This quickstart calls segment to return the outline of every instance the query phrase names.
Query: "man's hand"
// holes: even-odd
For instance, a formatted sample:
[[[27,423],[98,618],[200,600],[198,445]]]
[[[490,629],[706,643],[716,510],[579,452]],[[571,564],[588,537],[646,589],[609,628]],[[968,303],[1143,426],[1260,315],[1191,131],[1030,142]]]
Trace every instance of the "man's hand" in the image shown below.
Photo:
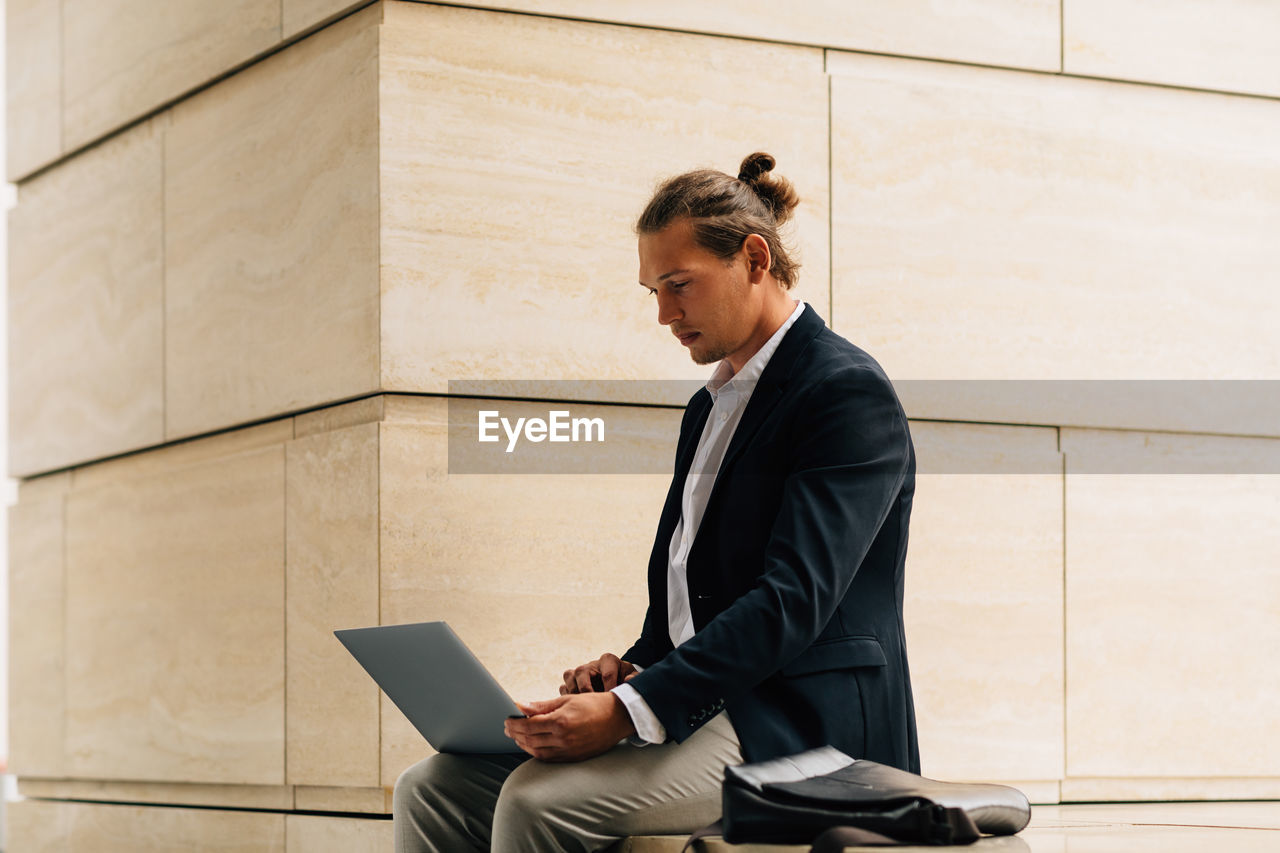
[[[528,718],[505,720],[505,732],[522,750],[536,758],[551,762],[568,762],[584,760],[606,752],[624,738],[636,733],[629,714],[620,699],[614,694],[605,692],[563,696],[547,701],[518,705]]]
[[[564,683],[558,688],[561,695],[610,691],[619,684],[624,683],[636,675],[637,671],[631,663],[621,660],[615,655],[606,653],[597,660],[565,671],[563,677]]]

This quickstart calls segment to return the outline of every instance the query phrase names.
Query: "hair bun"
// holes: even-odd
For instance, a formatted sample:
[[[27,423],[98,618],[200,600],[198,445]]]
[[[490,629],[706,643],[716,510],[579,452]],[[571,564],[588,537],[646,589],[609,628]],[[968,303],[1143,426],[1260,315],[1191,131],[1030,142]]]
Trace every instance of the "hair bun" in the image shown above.
[[[744,182],[767,207],[776,223],[780,225],[789,220],[798,204],[799,198],[792,184],[783,177],[767,175],[774,168],[776,161],[772,155],[762,152],[755,152],[743,159],[737,179]]]
[[[757,152],[749,155],[742,161],[738,179],[748,183],[756,183],[762,175],[772,170],[776,164],[775,160],[769,153]]]

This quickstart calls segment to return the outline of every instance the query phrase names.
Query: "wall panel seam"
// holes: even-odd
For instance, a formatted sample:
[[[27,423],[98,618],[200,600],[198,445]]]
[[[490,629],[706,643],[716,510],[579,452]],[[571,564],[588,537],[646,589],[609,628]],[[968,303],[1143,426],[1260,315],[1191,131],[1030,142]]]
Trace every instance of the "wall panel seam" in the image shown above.
[[[222,812],[291,815],[364,819],[372,821],[388,821],[392,819],[392,814],[308,809],[287,809],[259,807],[156,802],[152,801],[120,800],[110,800],[90,798],[34,796],[25,796],[22,801],[33,801],[55,803],[69,803],[91,805],[193,810]]]
[[[166,122],[158,122],[157,131],[160,135],[160,179],[160,269],[161,275],[160,326],[161,370],[160,378],[161,420],[161,428],[160,435],[163,443],[169,436],[167,404],[168,381],[167,352],[167,331],[168,327],[167,306],[167,290],[168,286],[167,265],[167,161],[168,127]]]
[[[1016,73],[1066,79],[1107,82],[1129,86],[1227,96],[1272,102],[1280,102],[1280,95],[1269,95],[1263,94],[1123,78],[1077,72],[1053,71],[952,60],[911,55],[863,51],[841,48],[829,48],[829,52],[857,56],[869,56],[974,68],[979,68]],[[847,72],[829,70],[829,73],[845,76],[855,76]]]
[[[68,551],[69,519],[68,505],[74,480],[69,477],[70,481],[59,498],[61,517],[61,577],[62,641],[60,650],[62,675],[61,705],[60,712],[61,744],[60,765],[63,772],[70,776],[70,756],[67,748],[68,738],[68,717],[67,698],[70,692],[70,668],[68,664],[69,638],[68,605],[70,576],[67,555]]]
[[[374,470],[376,503],[375,508],[375,542],[376,600],[375,624],[383,625],[382,608],[382,536],[381,513],[382,502],[381,465],[381,454],[383,435],[383,425],[380,420],[376,425],[375,460]],[[377,730],[378,740],[376,758],[376,780],[378,787],[383,787],[383,736],[382,713],[382,691],[378,690],[378,711]],[[384,790],[384,808],[385,806],[385,788]]]
[[[65,119],[66,115],[65,104],[65,88],[67,57],[64,32],[64,12],[65,0],[59,0],[58,7],[58,67],[59,71],[58,134],[57,150],[59,155],[57,159],[61,160],[65,152]]]
[[[333,408],[377,396],[381,396],[383,392],[371,392],[350,397],[337,399],[303,409],[284,411],[248,421],[229,424],[202,432],[166,438],[161,442],[99,457],[78,460],[47,470],[39,470],[21,474],[18,479],[33,479],[64,472],[71,472],[102,463],[130,457],[137,457],[174,446],[193,443],[259,426],[295,419],[295,437],[296,433],[296,418],[302,415]],[[423,394],[413,396],[448,396],[443,394]],[[574,400],[569,402],[591,402]],[[411,392],[396,392],[406,394]]]
[[[377,232],[375,248],[375,266],[372,286],[375,291],[377,351],[377,363],[374,367],[375,374],[373,386],[380,392],[384,390],[384,361],[383,348],[381,251],[383,243],[382,190],[381,176],[383,171],[382,150],[382,114],[381,105],[382,83],[382,34],[385,23],[385,4],[379,8],[380,16],[375,28],[374,84],[375,151],[374,155],[377,207]]]
[[[1059,66],[1058,73],[1061,74],[1065,72],[1065,28],[1064,24],[1065,18],[1065,4],[1066,0],[1059,0],[1059,17],[1058,21],[1059,27]]]
[[[378,396],[393,396],[448,399],[476,399],[533,403],[566,404],[629,408],[683,410],[684,404],[576,398],[522,397],[507,395],[464,395],[441,392],[394,391],[377,391],[346,398],[337,399],[303,409],[281,412],[264,417],[165,440],[160,443],[100,457],[79,460],[54,468],[23,473],[17,479],[25,480],[78,470],[103,463],[146,454],[178,445],[196,442],[340,406]],[[1124,426],[1078,423],[1060,423],[969,418],[909,416],[909,422],[1039,428],[1096,430],[1108,432],[1214,438],[1280,440],[1280,434],[1234,433],[1205,430],[1182,430],[1162,428],[1157,426]]]
[[[282,552],[282,647],[282,745],[282,780],[285,785],[290,785],[288,709],[289,647],[288,641],[289,609],[288,585],[289,569],[289,541],[288,537],[289,499],[289,463],[292,441],[287,441],[282,447],[282,525],[283,529]],[[296,806],[296,789],[292,789],[290,795],[292,803]],[[296,425],[294,431],[296,436]]]
[[[1066,456],[1062,449],[1062,427],[1056,429],[1057,442],[1062,474],[1061,479],[1061,568],[1062,620],[1062,735],[1062,778],[1067,776],[1068,744],[1068,687],[1067,582],[1067,468]],[[1061,778],[1058,783],[1059,791],[1059,798],[1061,801]]]
[[[828,223],[828,313],[834,326],[835,312],[834,277],[835,260],[834,239],[834,208],[835,204],[834,165],[833,79],[827,68],[827,51],[823,51],[823,66],[826,77],[827,113],[827,133]]]
[[[585,17],[549,12],[476,5],[463,2],[439,2],[435,0],[384,0],[384,2],[402,2],[430,6],[467,10],[498,15],[512,15],[593,25],[622,27],[660,32],[666,32],[714,38],[719,38],[796,48],[825,50],[832,49],[829,45],[811,42],[802,42],[779,39],[770,39],[757,36],[716,32],[678,27]]]

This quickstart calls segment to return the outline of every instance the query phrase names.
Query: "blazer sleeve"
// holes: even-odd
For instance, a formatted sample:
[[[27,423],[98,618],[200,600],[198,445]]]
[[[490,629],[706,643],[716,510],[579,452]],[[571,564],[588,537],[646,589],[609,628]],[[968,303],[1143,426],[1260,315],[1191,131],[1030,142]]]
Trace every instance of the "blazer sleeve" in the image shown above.
[[[672,738],[681,742],[722,708],[782,668],[811,645],[830,620],[902,488],[910,461],[910,437],[903,413],[887,377],[871,367],[854,365],[837,369],[811,387],[797,405],[796,433],[787,453],[782,499],[766,545],[763,569],[754,586],[729,605],[686,642],[662,657],[629,682],[645,699]]]
[[[656,612],[655,603],[651,601],[647,609],[640,638],[620,658],[640,667],[650,667],[671,650],[671,643],[666,633],[668,623],[666,611]],[[664,607],[666,602],[661,603]]]

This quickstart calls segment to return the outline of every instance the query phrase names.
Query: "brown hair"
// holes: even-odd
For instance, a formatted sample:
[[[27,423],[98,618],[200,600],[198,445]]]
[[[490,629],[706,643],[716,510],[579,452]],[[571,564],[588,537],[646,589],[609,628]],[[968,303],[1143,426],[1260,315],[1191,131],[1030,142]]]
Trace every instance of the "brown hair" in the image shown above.
[[[637,234],[656,234],[678,219],[690,219],[695,242],[722,259],[728,259],[739,251],[748,235],[757,234],[765,240],[771,255],[770,273],[787,289],[794,287],[799,264],[792,260],[778,233],[778,227],[789,220],[799,200],[792,184],[784,178],[768,175],[776,161],[769,153],[756,152],[743,159],[737,179],[719,171],[708,169],[688,172],[666,180],[658,188],[636,223]]]

